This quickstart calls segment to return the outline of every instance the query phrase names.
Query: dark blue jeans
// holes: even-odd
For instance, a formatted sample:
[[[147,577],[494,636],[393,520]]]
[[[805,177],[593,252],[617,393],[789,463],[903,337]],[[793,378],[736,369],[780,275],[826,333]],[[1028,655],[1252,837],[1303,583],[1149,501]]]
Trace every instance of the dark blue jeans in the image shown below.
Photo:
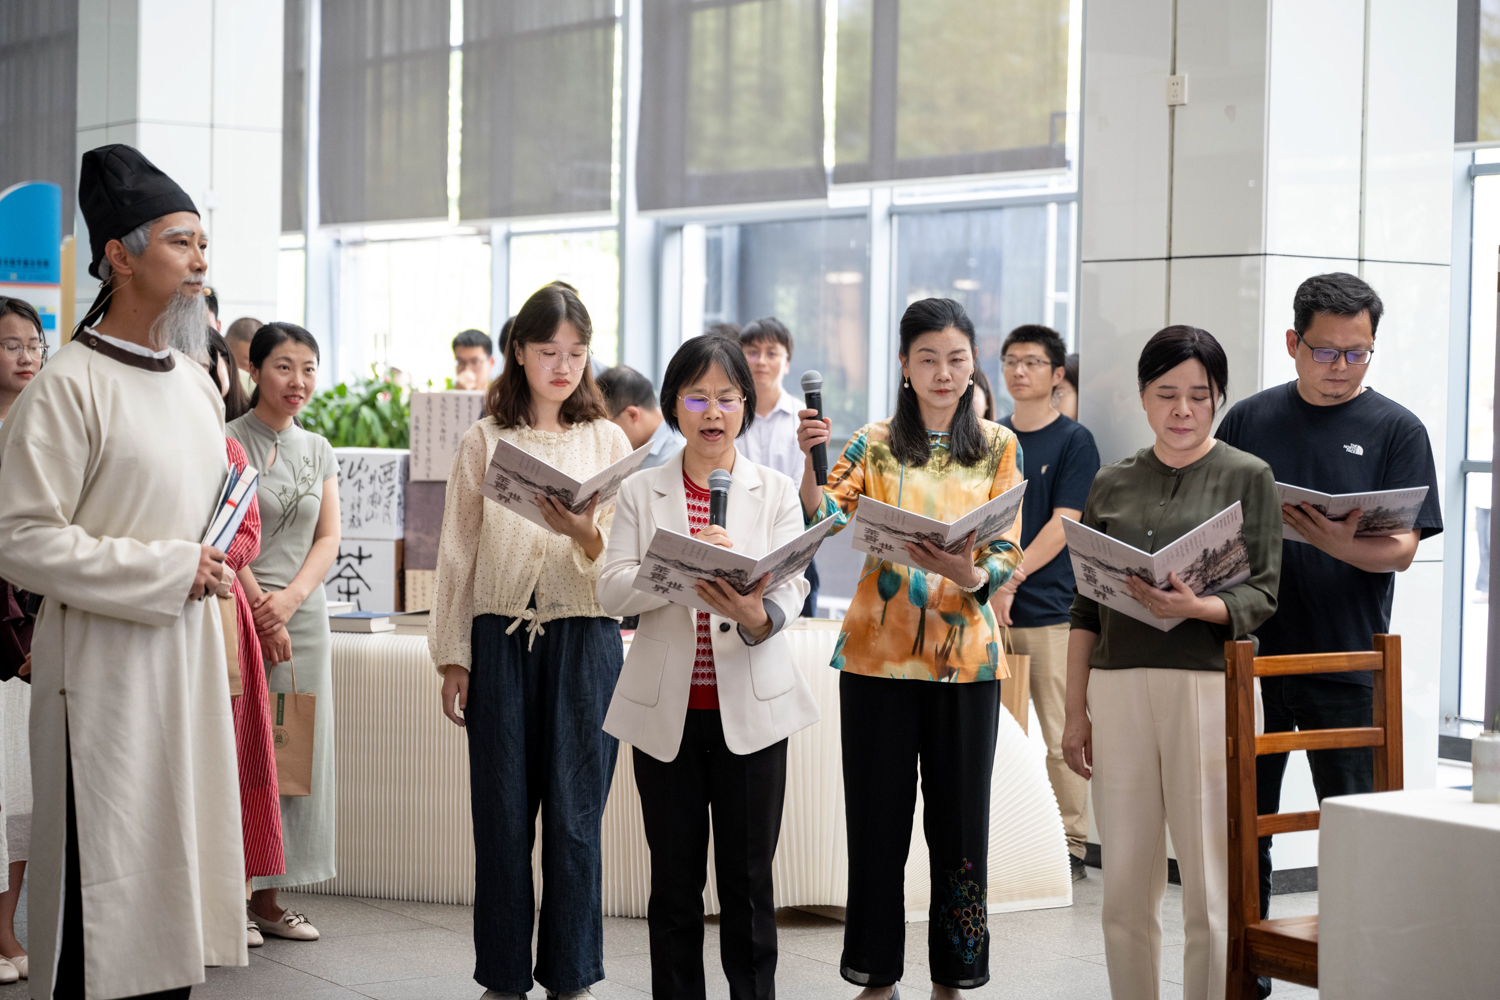
[[[567,618],[546,623],[529,651],[525,621],[507,636],[513,618],[482,614],[472,622],[472,661],[465,714],[470,761],[471,799],[476,855],[474,926],[477,982],[490,990],[527,994],[533,987],[531,952],[534,905],[531,857],[537,814],[541,810],[543,891],[534,976],[544,987],[555,992],[577,991],[603,979],[601,892],[601,819],[615,764],[619,743],[600,728],[624,659],[617,622],[609,618]]]

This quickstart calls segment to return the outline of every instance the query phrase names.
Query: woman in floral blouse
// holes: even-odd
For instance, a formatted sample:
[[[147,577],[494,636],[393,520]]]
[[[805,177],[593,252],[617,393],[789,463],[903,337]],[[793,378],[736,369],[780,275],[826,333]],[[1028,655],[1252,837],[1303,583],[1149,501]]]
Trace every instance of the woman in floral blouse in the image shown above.
[[[934,998],[949,1000],[988,981],[989,935],[985,919],[991,773],[997,734],[1001,678],[1007,677],[988,600],[1021,562],[1019,518],[1003,537],[952,555],[925,542],[907,544],[903,564],[868,557],[831,664],[841,671],[842,748],[850,869],[842,975],[863,988],[858,1000],[884,1000],[895,996],[904,953],[904,876],[920,765],[932,886],[928,946]],[[895,417],[867,425],[854,434],[824,485],[817,484],[808,458],[800,493],[808,524],[831,516],[847,523],[863,496],[949,523],[1023,481],[1019,448],[1011,431],[977,417],[972,403],[976,331],[959,303],[946,299],[924,299],[909,306],[900,323],[901,386]],[[830,439],[829,422],[804,409],[798,439],[805,453]]]

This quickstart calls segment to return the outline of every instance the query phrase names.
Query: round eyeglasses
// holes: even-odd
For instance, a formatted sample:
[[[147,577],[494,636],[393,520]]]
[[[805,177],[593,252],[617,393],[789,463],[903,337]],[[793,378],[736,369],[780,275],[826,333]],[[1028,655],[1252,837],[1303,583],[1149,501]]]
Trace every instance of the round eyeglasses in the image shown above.
[[[0,348],[10,360],[17,361],[25,354],[30,356],[40,361],[45,361],[49,347],[44,341],[33,344],[25,344],[15,340],[0,341]]]
[[[1306,342],[1302,335],[1298,332],[1297,337],[1299,342],[1309,347],[1313,360],[1319,363],[1330,364],[1338,360],[1341,353],[1349,365],[1367,365],[1372,361],[1373,349],[1366,349],[1342,351],[1332,348],[1316,348]]]
[[[738,411],[744,402],[743,397],[736,395],[726,395],[712,398],[699,394],[679,396],[687,410],[697,413],[705,412],[712,401],[721,412],[730,413]]]
[[[567,370],[576,371],[582,371],[588,364],[591,352],[586,350],[581,352],[563,352],[553,349],[539,349],[528,346],[538,357],[541,368],[548,370],[556,370],[559,366],[566,365]]]

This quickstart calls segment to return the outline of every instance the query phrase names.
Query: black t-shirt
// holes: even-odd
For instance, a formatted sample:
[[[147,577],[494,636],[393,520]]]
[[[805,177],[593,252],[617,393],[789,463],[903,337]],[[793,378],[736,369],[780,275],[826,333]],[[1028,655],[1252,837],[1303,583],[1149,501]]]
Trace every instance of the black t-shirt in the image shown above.
[[[1022,545],[1023,551],[1052,517],[1056,507],[1084,510],[1094,477],[1100,468],[1099,454],[1091,433],[1084,426],[1061,414],[1041,430],[1029,432],[1015,431],[1010,415],[999,421],[1016,434],[1020,447],[1027,488],[1022,509]],[[1013,626],[1027,628],[1068,623],[1076,584],[1067,548],[1034,573],[1029,571],[1026,580],[1018,589],[1011,610]]]
[[[1428,486],[1428,492],[1414,525],[1423,539],[1443,531],[1434,459],[1426,429],[1413,413],[1369,387],[1347,402],[1331,406],[1313,406],[1300,397],[1295,381],[1260,392],[1230,408],[1215,436],[1268,462],[1278,482],[1333,494],[1343,494]],[[1389,631],[1395,573],[1369,573],[1335,558],[1304,542],[1285,540],[1277,612],[1255,632],[1260,641],[1260,656],[1370,650],[1374,634]],[[1368,671],[1319,675],[1327,679],[1371,686]]]

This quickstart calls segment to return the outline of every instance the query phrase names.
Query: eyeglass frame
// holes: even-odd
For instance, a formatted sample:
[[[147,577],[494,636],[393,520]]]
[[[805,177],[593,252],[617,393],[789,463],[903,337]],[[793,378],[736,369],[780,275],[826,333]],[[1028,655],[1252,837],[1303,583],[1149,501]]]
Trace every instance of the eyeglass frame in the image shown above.
[[[729,394],[725,396],[698,396],[698,394],[685,395],[679,393],[678,397],[690,412],[699,413],[706,412],[711,402],[721,413],[731,413],[738,412],[744,405],[747,398],[743,395]],[[704,398],[704,407],[700,410],[694,409],[688,402],[690,398]],[[738,404],[731,408],[725,408],[719,401],[725,398],[732,398],[738,400]]]
[[[0,349],[18,359],[24,354],[29,354],[35,357],[39,363],[45,363],[50,347],[44,337],[39,339],[38,345],[35,349],[22,342],[9,340],[0,341]],[[13,342],[16,346],[13,351],[10,346]]]
[[[592,354],[591,349],[586,348],[583,357],[583,363],[578,367],[573,367],[570,360],[563,364],[564,370],[572,372],[582,372],[588,367]],[[558,365],[548,367],[542,359],[542,351],[529,343],[524,345],[528,349],[534,352],[538,358],[538,364],[546,371],[558,371]],[[558,351],[560,358],[566,358],[570,359],[574,356],[569,352]]]
[[[1009,359],[1002,355],[1001,362],[1002,370],[1010,370],[1022,365],[1033,371],[1039,370],[1043,367],[1053,370],[1060,366],[1053,365],[1049,359],[1045,358],[1028,357]]]
[[[1324,364],[1334,364],[1341,354],[1348,365],[1364,367],[1369,365],[1373,360],[1374,348],[1343,351],[1333,348],[1315,348],[1306,342],[1301,332],[1293,330],[1298,341],[1309,348],[1314,362]],[[1327,360],[1319,360],[1316,355],[1320,351],[1333,351],[1335,356]],[[1356,361],[1348,356],[1352,353],[1360,353],[1368,355],[1364,361]]]

